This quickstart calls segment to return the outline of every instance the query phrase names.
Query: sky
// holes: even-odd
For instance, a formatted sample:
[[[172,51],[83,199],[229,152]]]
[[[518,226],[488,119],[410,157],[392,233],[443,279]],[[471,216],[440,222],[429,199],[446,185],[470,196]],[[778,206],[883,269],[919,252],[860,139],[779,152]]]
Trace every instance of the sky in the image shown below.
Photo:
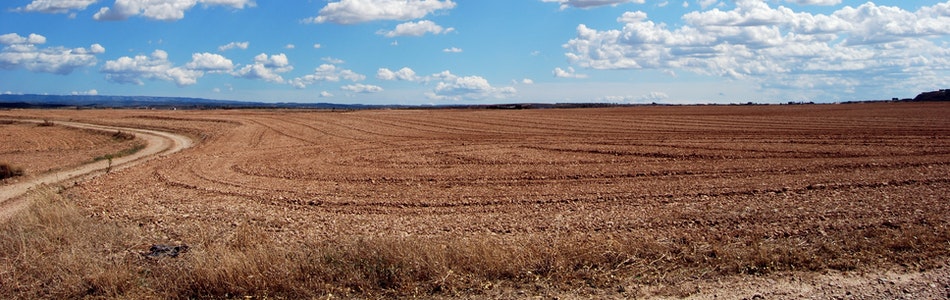
[[[4,0],[0,6],[0,93],[21,94],[164,96],[271,102],[428,105],[538,102],[681,103],[783,103],[791,101],[831,102],[915,97],[920,92],[950,88],[950,1],[889,0],[869,1],[827,0],[300,0]]]

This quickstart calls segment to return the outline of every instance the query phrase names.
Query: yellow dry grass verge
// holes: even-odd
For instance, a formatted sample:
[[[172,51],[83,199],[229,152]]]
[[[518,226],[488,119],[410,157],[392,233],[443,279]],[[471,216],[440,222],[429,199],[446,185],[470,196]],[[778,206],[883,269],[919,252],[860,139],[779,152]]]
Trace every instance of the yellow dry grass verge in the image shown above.
[[[882,261],[927,269],[929,256],[947,257],[948,230],[944,228],[904,226],[899,232],[876,229],[872,232],[851,231],[807,241],[792,239],[762,239],[763,233],[753,230],[745,234],[732,233],[709,237],[682,231],[655,236],[611,234],[511,237],[485,235],[461,238],[393,237],[377,238],[355,237],[332,241],[281,243],[259,228],[244,226],[223,234],[210,232],[189,243],[189,250],[178,257],[148,258],[143,255],[151,243],[173,243],[160,237],[150,236],[134,225],[99,219],[77,207],[55,187],[44,187],[33,193],[33,207],[0,224],[0,294],[14,298],[234,298],[248,296],[284,298],[447,296],[497,295],[499,289],[518,290],[526,294],[569,293],[625,298],[643,296],[640,287],[662,285],[671,287],[659,292],[680,297],[692,291],[675,289],[678,282],[735,274],[798,270],[855,269],[865,265],[880,266]]]

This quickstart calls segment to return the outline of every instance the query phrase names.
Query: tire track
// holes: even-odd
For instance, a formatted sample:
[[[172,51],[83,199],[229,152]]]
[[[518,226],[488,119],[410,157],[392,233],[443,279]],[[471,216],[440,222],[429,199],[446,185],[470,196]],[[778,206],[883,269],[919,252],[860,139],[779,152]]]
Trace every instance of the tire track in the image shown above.
[[[99,161],[82,165],[72,169],[47,173],[5,186],[0,186],[0,220],[8,218],[21,209],[26,208],[28,203],[21,196],[37,186],[53,184],[69,180],[98,175],[104,173],[107,169],[116,170],[124,169],[144,162],[153,158],[171,154],[190,147],[194,144],[190,138],[174,133],[144,129],[125,127],[100,125],[85,123],[61,121],[56,121],[57,125],[67,126],[82,129],[102,131],[120,131],[131,132],[146,142],[146,147],[131,155],[121,157],[108,161]],[[39,123],[43,120],[18,120],[21,121]]]

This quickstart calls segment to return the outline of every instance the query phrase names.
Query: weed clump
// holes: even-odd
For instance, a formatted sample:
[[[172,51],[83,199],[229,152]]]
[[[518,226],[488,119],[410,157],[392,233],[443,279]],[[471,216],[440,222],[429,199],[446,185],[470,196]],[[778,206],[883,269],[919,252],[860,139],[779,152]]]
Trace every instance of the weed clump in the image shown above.
[[[12,166],[6,163],[0,163],[0,180],[24,175],[23,169],[18,167]]]
[[[118,141],[118,142],[132,140],[136,137],[134,133],[120,131],[116,131],[112,136],[113,140]]]

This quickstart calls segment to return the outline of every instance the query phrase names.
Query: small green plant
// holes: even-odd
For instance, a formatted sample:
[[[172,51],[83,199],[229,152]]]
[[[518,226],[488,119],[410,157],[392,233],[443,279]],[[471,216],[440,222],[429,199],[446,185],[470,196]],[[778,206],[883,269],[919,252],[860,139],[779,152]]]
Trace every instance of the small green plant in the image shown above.
[[[0,163],[0,179],[4,179],[14,177],[21,176],[25,174],[22,168],[12,166],[6,163]]]

